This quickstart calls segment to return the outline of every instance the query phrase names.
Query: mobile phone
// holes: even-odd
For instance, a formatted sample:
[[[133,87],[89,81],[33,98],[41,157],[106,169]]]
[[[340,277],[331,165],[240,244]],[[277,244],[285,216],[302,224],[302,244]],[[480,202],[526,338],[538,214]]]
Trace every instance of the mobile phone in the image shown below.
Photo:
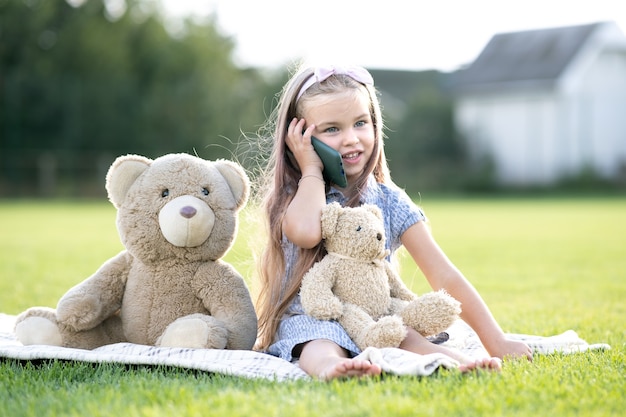
[[[311,139],[311,143],[322,162],[324,167],[322,173],[325,181],[334,183],[338,186],[343,188],[347,187],[347,179],[345,173],[341,156],[339,152],[324,143],[318,139],[312,136]]]

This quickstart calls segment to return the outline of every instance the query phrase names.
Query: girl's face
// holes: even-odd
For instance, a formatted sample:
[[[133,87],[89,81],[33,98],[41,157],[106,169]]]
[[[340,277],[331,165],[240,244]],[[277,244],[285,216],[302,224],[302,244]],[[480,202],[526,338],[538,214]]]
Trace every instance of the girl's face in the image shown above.
[[[345,173],[348,181],[351,184],[364,170],[367,163],[372,156],[376,139],[375,130],[369,109],[370,101],[368,93],[363,89],[359,89],[357,93],[351,90],[330,94],[315,96],[308,99],[302,105],[302,115],[306,122],[306,126],[316,125],[312,135],[341,153]]]

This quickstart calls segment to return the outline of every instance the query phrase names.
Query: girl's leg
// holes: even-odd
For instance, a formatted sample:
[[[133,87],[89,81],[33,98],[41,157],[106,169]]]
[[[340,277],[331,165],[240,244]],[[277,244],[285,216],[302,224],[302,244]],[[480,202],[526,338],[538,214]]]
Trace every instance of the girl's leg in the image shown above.
[[[347,352],[341,347],[332,341],[324,339],[319,339],[308,342],[302,346],[299,362],[300,367],[310,375],[322,380],[329,380],[337,378],[360,377],[378,375],[381,373],[381,367],[367,361],[351,358],[349,358]]]
[[[423,355],[433,353],[442,353],[456,360],[460,363],[459,369],[464,372],[479,368],[493,370],[497,371],[501,370],[502,365],[502,361],[498,358],[493,357],[489,358],[477,359],[472,358],[456,350],[432,343],[423,336],[413,329],[409,328],[407,336],[399,348]]]

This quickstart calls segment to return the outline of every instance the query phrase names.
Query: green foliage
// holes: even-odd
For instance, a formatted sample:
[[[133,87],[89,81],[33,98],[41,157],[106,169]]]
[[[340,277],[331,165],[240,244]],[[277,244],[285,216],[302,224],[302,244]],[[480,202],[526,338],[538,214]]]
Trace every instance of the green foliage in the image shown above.
[[[399,185],[412,193],[422,192],[428,190],[446,190],[463,188],[468,175],[463,147],[459,141],[454,128],[452,100],[444,91],[442,85],[446,76],[436,71],[428,71],[416,75],[410,83],[416,85],[416,89],[407,97],[406,110],[398,114],[391,111],[384,114],[389,129],[386,150],[394,180]]]
[[[169,152],[195,152],[208,159],[231,156],[241,136],[240,127],[259,125],[264,119],[261,94],[265,93],[265,81],[258,71],[237,68],[232,61],[233,41],[221,35],[212,20],[201,22],[186,20],[174,35],[167,31],[163,18],[144,1],[128,2],[128,11],[116,20],[108,16],[102,0],[87,0],[79,7],[72,7],[65,1],[5,0],[0,3],[0,71],[2,75],[0,93],[0,188],[4,193],[33,195],[32,185],[37,182],[43,160],[52,161],[61,172],[61,180],[91,176],[94,182],[100,182],[102,170],[93,169],[111,162],[116,155],[136,152],[153,158]]]
[[[66,1],[22,0],[1,0],[0,8],[0,194],[6,196],[103,196],[102,180],[109,164],[119,155],[133,153],[154,157],[171,152],[195,153],[207,159],[227,158],[240,160],[253,173],[257,167],[254,157],[268,152],[244,136],[253,137],[276,104],[275,97],[286,80],[287,68],[273,72],[239,67],[233,62],[234,40],[219,33],[214,16],[204,21],[184,20],[173,28],[148,0],[126,1],[127,11],[113,17],[107,12],[105,0]],[[446,77],[437,71],[413,72],[373,71],[377,83],[383,90],[384,114],[389,126],[387,148],[394,179],[411,192],[462,187],[461,180],[467,178],[463,163],[463,154],[453,131],[451,99],[442,92]],[[397,109],[387,98],[403,102]]]
[[[6,359],[0,362],[0,416],[113,416],[209,416],[213,415],[244,416],[292,415],[305,416],[430,416],[434,415],[479,416],[491,415],[526,416],[549,415],[612,416],[621,414],[625,408],[626,336],[623,327],[626,291],[624,246],[626,199],[483,199],[479,200],[433,199],[425,195],[420,202],[429,217],[434,236],[452,260],[478,288],[505,331],[549,335],[572,329],[591,343],[604,342],[613,345],[611,350],[568,355],[536,356],[534,362],[507,361],[501,374],[479,372],[466,375],[444,370],[428,378],[391,377],[331,382],[288,382],[256,381],[173,368],[44,361],[29,364]],[[71,286],[90,275],[104,261],[122,249],[114,227],[115,210],[106,202],[5,202],[0,203],[0,230],[4,230],[0,250],[0,312],[15,314],[34,304],[54,306],[59,297]],[[253,269],[251,251],[258,248],[258,215],[252,206],[242,212],[240,233],[227,258],[250,282]],[[407,256],[400,258],[403,278],[416,292],[428,291],[428,285]]]

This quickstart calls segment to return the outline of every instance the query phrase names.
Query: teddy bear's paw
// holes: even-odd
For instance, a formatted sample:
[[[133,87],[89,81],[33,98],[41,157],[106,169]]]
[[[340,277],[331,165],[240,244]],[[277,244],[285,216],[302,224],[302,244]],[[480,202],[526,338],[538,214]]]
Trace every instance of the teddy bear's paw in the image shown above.
[[[322,297],[312,298],[302,298],[302,304],[305,312],[309,315],[320,320],[331,320],[336,319],[342,316],[344,312],[344,307],[341,301],[336,297],[332,297],[325,299]]]
[[[378,348],[389,347],[398,347],[407,335],[406,328],[400,317],[394,315],[380,318],[378,321],[366,327],[361,333],[357,343],[362,349],[370,346]]]
[[[15,332],[18,340],[24,345],[41,345],[62,346],[62,336],[56,323],[48,318],[39,316],[30,316],[18,322],[15,327]]]
[[[457,320],[461,312],[461,306],[459,302],[444,291],[439,291],[427,293],[410,302],[401,314],[404,322],[424,336],[429,336],[437,334],[445,330]]]
[[[156,345],[164,347],[206,348],[209,349],[222,349],[226,348],[228,332],[214,317],[197,314],[190,317],[179,318],[167,327],[162,335],[157,341]]]
[[[102,322],[103,318],[100,317],[102,312],[102,307],[97,297],[83,295],[81,296],[75,296],[64,298],[60,301],[57,310],[57,319],[60,324],[75,332],[88,330],[93,328]]]

